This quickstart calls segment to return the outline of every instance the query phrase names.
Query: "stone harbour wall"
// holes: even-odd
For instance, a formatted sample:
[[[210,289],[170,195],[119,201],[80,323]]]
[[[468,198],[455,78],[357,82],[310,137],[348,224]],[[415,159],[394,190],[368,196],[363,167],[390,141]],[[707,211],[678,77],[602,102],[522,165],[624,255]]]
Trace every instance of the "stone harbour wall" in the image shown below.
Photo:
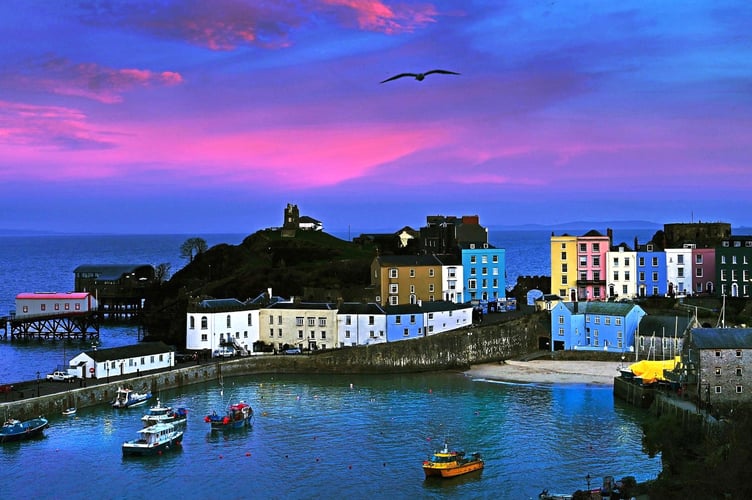
[[[311,355],[274,355],[254,356],[210,363],[178,365],[171,370],[143,375],[111,383],[87,380],[87,387],[80,387],[62,392],[10,402],[0,403],[0,416],[26,419],[41,415],[59,415],[65,408],[74,407],[80,408],[111,403],[119,386],[127,384],[138,391],[151,391],[154,395],[163,390],[178,388],[219,378],[267,373],[401,373],[449,370],[464,370],[475,364],[498,361],[521,356],[536,350],[539,336],[550,336],[550,318],[545,312],[520,317],[510,321],[470,327],[424,338],[366,346],[325,351]]]

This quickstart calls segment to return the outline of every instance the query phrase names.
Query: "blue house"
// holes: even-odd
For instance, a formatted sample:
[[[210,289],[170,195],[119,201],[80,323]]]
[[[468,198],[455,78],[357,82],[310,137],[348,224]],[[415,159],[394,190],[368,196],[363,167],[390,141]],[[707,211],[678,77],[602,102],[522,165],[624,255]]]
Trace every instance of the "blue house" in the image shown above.
[[[387,341],[391,342],[416,338],[425,336],[423,308],[416,304],[403,304],[405,305],[388,306],[384,307],[386,314],[386,323]]]
[[[489,313],[489,308],[495,310],[500,300],[506,299],[506,273],[505,250],[497,248],[487,243],[460,243],[463,273],[465,300],[482,307],[485,313]]]
[[[648,243],[637,247],[637,294],[639,297],[656,296],[665,296],[668,292],[667,287],[668,279],[666,259],[666,254],[663,250],[658,250],[653,243]]]
[[[551,310],[551,333],[552,337],[551,346],[552,350],[579,350],[621,352],[634,352],[635,338],[641,318],[647,314],[639,305],[627,303],[599,302],[560,302]]]

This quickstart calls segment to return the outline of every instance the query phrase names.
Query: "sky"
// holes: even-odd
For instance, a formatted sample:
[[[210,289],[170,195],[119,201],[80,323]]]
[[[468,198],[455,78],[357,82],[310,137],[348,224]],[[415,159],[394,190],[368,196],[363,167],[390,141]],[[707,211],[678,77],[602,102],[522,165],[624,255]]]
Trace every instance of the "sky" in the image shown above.
[[[419,228],[429,215],[479,215],[481,225],[559,224],[574,221],[730,222],[734,226],[752,226],[752,3],[747,0],[653,0],[621,2],[590,0],[399,0],[102,0],[3,0],[0,5],[0,216],[0,229],[122,233],[250,233],[282,223],[284,207],[293,202],[303,214],[321,221],[326,231],[395,231],[406,225]],[[379,83],[399,73],[423,73],[435,68],[460,74],[430,74],[422,81],[409,77]]]

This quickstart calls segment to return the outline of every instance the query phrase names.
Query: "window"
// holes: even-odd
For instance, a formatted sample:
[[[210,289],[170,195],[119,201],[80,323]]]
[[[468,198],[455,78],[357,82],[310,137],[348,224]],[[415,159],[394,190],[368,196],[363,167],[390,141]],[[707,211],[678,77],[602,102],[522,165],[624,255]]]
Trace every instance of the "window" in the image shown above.
[[[191,329],[195,329],[195,318],[192,316],[190,316],[189,321],[189,328]]]
[[[715,352],[715,356],[717,357],[721,357],[721,352],[720,350],[716,350]]]
[[[494,263],[498,263],[498,255],[493,255],[492,258],[492,262]],[[566,259],[566,253],[563,253],[563,258]]]
[[[273,325],[274,323],[273,315],[270,315],[269,318],[269,324]]]
[[[310,327],[314,327],[315,325],[315,319],[314,317],[310,317],[309,319],[308,317],[307,325]]]
[[[281,326],[282,322],[282,315],[278,315],[278,324],[280,324]]]
[[[278,336],[281,337],[282,337],[283,333],[282,334],[282,329],[280,328],[278,328]]]
[[[403,332],[403,336],[407,337],[408,335],[409,337],[409,330],[408,328],[404,328]]]
[[[640,282],[644,282],[645,280],[645,273],[642,271],[640,271],[638,277],[639,275],[638,279]]]
[[[720,376],[722,373],[722,369],[720,367],[716,367],[715,370],[715,375]]]
[[[206,316],[202,316],[201,319],[201,329],[205,330],[206,329],[208,328],[208,320]]]
[[[738,385],[734,388],[736,389],[736,393],[742,393],[743,391],[743,389],[741,385]]]
[[[594,323],[596,324],[600,324],[600,316],[595,316],[594,319]]]
[[[410,285],[410,294],[415,294],[415,285]]]
[[[584,243],[580,243],[579,246],[579,251],[582,252],[586,252],[587,250],[587,245]]]
[[[429,277],[434,277],[435,275],[435,269],[431,268],[430,270],[429,268],[429,274],[428,272]]]
[[[398,305],[398,297],[396,296],[390,296],[389,299],[389,305]]]
[[[580,256],[579,259],[579,266],[582,267],[587,267],[587,257],[585,256]]]
[[[351,335],[350,332],[350,330],[346,330],[345,333],[345,338],[348,338],[349,339]]]
[[[615,281],[619,281],[619,271],[613,271],[613,280]]]
[[[248,313],[247,318],[247,326],[252,326],[253,322],[252,321],[252,314],[250,313]]]
[[[65,303],[64,306],[64,308],[66,311],[70,309],[70,305],[69,303]]]
[[[321,339],[325,339],[326,337],[326,331],[322,330],[321,333]]]
[[[611,321],[611,318],[609,317],[605,317],[604,320],[604,324],[606,325],[610,325]]]
[[[434,284],[429,284],[429,292],[433,293],[434,291]]]
[[[696,270],[695,276],[698,278],[702,278],[703,276],[703,269],[698,267]]]
[[[700,254],[696,254],[695,259],[695,263],[698,264],[702,264],[703,262],[703,255]]]
[[[298,330],[298,337],[299,339],[303,339],[304,335],[304,333],[302,329]]]
[[[296,317],[296,326],[298,326],[299,327],[304,325],[304,318],[302,317]],[[345,323],[349,325],[350,323],[350,318],[348,315]]]
[[[394,268],[390,268],[389,271],[389,278],[395,279],[398,278],[398,269]]]
[[[395,315],[395,324],[401,324],[401,316],[397,315],[396,317]]]
[[[468,289],[473,290],[475,290],[477,287],[477,283],[475,279],[469,279],[468,282]]]
[[[564,318],[563,316],[559,316],[558,319],[558,323],[560,324],[564,324]]]
[[[616,317],[615,320],[615,325],[620,326],[622,323],[622,318],[620,317]]]
[[[227,328],[231,328],[231,315],[227,315],[226,318],[226,326]]]
[[[677,264],[679,265],[683,265],[684,263],[684,258],[683,260],[684,255],[682,254],[677,254]]]
[[[318,325],[321,327],[326,327],[326,319],[325,317],[321,317],[319,318],[318,319]]]
[[[645,265],[645,258],[643,257],[639,257],[638,260],[638,266],[644,267]]]
[[[475,264],[477,261],[477,259],[475,255],[471,255],[470,258],[470,262],[471,264]]]
[[[349,326],[350,325],[352,324],[352,319],[350,315],[347,315],[345,318],[345,324]]]
[[[593,267],[600,267],[600,257],[598,256],[593,256]]]
[[[398,294],[398,284],[390,284],[389,287],[389,294]]]
[[[722,393],[722,389],[721,386],[715,386],[715,392],[716,394],[720,394]]]
[[[742,351],[738,349],[737,349],[735,353],[736,357],[741,357],[742,355]]]
[[[593,252],[599,252],[600,250],[600,244],[598,243],[593,243],[592,248],[593,248]]]
[[[370,325],[374,325],[375,323],[375,317],[372,315],[368,317],[368,324]]]
[[[415,324],[416,318],[416,316],[414,315],[410,315],[410,324]]]
[[[625,257],[625,266],[629,266],[630,264],[630,259],[629,257]]]
[[[737,367],[736,370],[736,375],[738,376],[742,376],[743,372],[741,367]]]
[[[81,309],[81,305],[80,303],[76,303],[74,308],[77,312],[78,311]],[[746,278],[746,270],[745,272],[745,280]]]
[[[564,336],[564,332],[565,332],[564,328],[559,328],[558,331],[558,335],[560,336]]]
[[[658,274],[657,272],[653,272],[651,277],[653,282],[657,282],[658,280]],[[653,294],[658,294],[656,293],[655,293]]]
[[[629,270],[626,270],[624,274],[624,280],[627,281],[631,281],[631,274]]]
[[[42,303],[40,307],[41,311],[45,311],[46,309],[46,304]],[[55,305],[59,307],[58,304],[55,304]]]

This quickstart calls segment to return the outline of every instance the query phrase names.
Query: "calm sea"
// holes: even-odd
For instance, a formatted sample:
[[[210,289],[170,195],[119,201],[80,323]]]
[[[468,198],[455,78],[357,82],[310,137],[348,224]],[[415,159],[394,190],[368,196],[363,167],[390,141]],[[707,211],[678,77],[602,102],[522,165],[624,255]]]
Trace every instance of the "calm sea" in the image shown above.
[[[570,493],[585,486],[585,476],[634,475],[639,481],[657,476],[661,463],[642,454],[639,425],[643,413],[613,401],[611,388],[584,386],[543,386],[471,380],[458,373],[388,376],[258,376],[225,380],[222,393],[216,384],[198,385],[161,394],[163,400],[192,410],[182,451],[147,460],[122,459],[120,445],[135,436],[142,410],[116,412],[107,406],[83,409],[73,418],[53,415],[44,439],[0,446],[0,468],[4,476],[0,497],[69,498],[152,498],[156,495],[183,498],[420,498],[535,498],[543,488]],[[0,237],[0,316],[14,307],[14,296],[21,291],[70,291],[73,287],[73,269],[83,263],[171,263],[173,273],[186,263],[179,258],[179,247],[187,235],[113,236],[72,236]],[[42,376],[89,345],[0,341],[0,384],[33,379],[39,370]],[[549,231],[490,232],[491,243],[507,250],[508,279],[512,284],[518,275],[549,275]],[[424,481],[420,463],[446,439],[453,445],[484,453],[487,463],[484,472],[447,481]],[[254,429],[226,435],[211,435],[202,420],[204,414],[242,397],[257,410]],[[100,332],[103,348],[132,344],[137,340],[133,325],[105,325]],[[211,245],[220,243],[239,244],[246,235],[200,235]],[[41,465],[45,471],[44,482],[36,472]]]
[[[586,474],[599,484],[601,475],[633,475],[640,481],[656,477],[660,469],[660,459],[647,457],[641,452],[640,411],[614,402],[611,389],[585,386],[544,386],[494,383],[470,379],[456,373],[387,376],[260,376],[225,379],[222,393],[216,383],[191,386],[182,391],[164,391],[162,401],[189,407],[189,420],[182,449],[155,457],[123,459],[120,444],[135,437],[144,409],[114,410],[106,405],[82,410],[74,417],[51,416],[51,424],[44,438],[28,442],[7,444],[0,447],[0,468],[3,472],[2,496],[17,498],[64,499],[153,499],[155,495],[185,499],[225,498],[294,499],[332,498],[409,499],[427,498],[516,499],[536,498],[541,489],[570,493],[586,487]],[[484,471],[448,480],[424,480],[421,463],[446,440],[455,448],[481,452],[487,462]],[[255,407],[255,421],[251,429],[222,434],[211,433],[201,418],[242,398]],[[44,467],[44,481],[39,480],[38,467]]]

